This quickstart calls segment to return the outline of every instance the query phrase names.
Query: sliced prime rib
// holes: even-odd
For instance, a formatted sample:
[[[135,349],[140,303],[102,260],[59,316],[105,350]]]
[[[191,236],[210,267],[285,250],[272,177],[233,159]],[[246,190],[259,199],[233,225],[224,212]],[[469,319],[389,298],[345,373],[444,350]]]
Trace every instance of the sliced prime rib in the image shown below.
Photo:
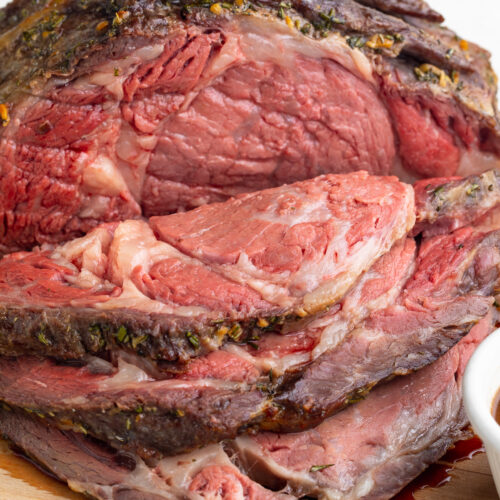
[[[461,401],[462,377],[468,360],[476,347],[494,328],[493,315],[489,315],[476,325],[466,337],[442,358],[416,373],[395,380],[374,390],[366,399],[318,425],[314,429],[295,434],[262,433],[254,437],[238,437],[235,446],[239,458],[253,478],[268,486],[285,486],[285,490],[297,497],[306,496],[325,498],[388,500],[429,465],[439,459],[461,434],[467,420]]]
[[[392,177],[369,176],[365,171],[345,175],[328,175],[290,185],[241,196],[219,204],[206,205],[190,212],[152,218],[148,221],[128,221],[100,226],[84,237],[54,248],[9,254],[0,261],[0,350],[3,354],[32,353],[73,359],[113,349],[126,349],[154,359],[170,361],[184,360],[218,348],[225,339],[243,340],[263,331],[280,330],[299,320],[314,317],[339,301],[365,271],[411,229],[415,219],[413,189]]]
[[[499,125],[495,103],[496,87],[488,53],[438,24],[441,18],[423,2],[308,0],[219,3],[163,2],[159,0],[117,0],[113,2],[66,0],[57,2],[16,0],[1,12],[0,53],[5,63],[0,70],[0,158],[0,244],[3,251],[31,248],[35,244],[68,240],[89,231],[99,223],[168,213],[224,200],[236,194],[276,186],[327,173],[343,173],[363,169],[375,174],[397,173],[411,177],[463,175],[499,165]]]
[[[203,448],[192,453],[164,459],[148,466],[137,456],[120,454],[80,433],[58,430],[26,412],[4,408],[0,410],[0,432],[31,458],[69,484],[71,488],[102,500],[159,500],[163,498],[212,499],[231,500],[296,498],[300,496],[382,500],[390,498],[431,463],[437,460],[462,433],[466,420],[461,404],[461,379],[465,365],[475,347],[492,329],[492,319],[491,315],[483,320],[450,352],[428,367],[414,374],[398,379],[378,388],[363,401],[343,412],[326,420],[312,431],[284,435],[265,433]]]
[[[75,491],[84,493],[90,497],[103,500],[160,500],[214,498],[209,495],[220,488],[222,494],[219,498],[227,500],[286,500],[294,497],[267,490],[241,473],[231,461],[220,445],[213,445],[191,455],[164,460],[158,467],[148,468],[140,458],[117,453],[105,445],[70,431],[62,431],[20,413],[0,409],[0,432],[33,460],[65,482]]]
[[[446,234],[461,227],[474,223],[479,223],[498,207],[500,200],[500,175],[495,169],[479,175],[474,175],[464,178],[437,178],[418,181],[414,185],[416,212],[416,222],[412,233],[427,236],[438,234]]]
[[[244,341],[272,332],[293,331],[329,310],[343,309],[345,333],[348,323],[354,321],[357,297],[351,298],[347,309],[340,301],[370,267],[413,227],[415,216],[412,188],[391,177],[377,177],[358,172],[344,175],[331,175],[238,197],[223,203],[203,206],[190,212],[152,218],[148,221],[127,221],[99,226],[86,236],[56,247],[46,246],[29,253],[23,252],[11,254],[0,260],[0,352],[5,355],[43,354],[65,359],[79,359],[88,353],[103,355],[108,351],[125,350],[163,362],[184,361],[218,348],[228,339]],[[429,180],[437,188],[416,186],[418,226],[412,231],[432,234],[454,229],[481,217],[500,201],[496,172],[487,172],[478,178]],[[441,209],[434,204],[440,192],[446,193]]]
[[[135,366],[121,361],[118,372],[91,364],[81,367],[58,365],[54,361],[23,357],[3,359],[0,364],[0,400],[12,407],[23,408],[42,416],[56,425],[87,433],[145,457],[161,454],[175,454],[212,442],[235,437],[239,433],[267,429],[291,432],[317,425],[330,415],[365,396],[373,386],[396,375],[403,375],[428,365],[444,354],[489,313],[499,279],[500,261],[500,230],[484,234],[467,227],[448,235],[436,236],[422,243],[415,264],[413,240],[398,244],[375,265],[373,270],[345,298],[340,309],[333,310],[300,330],[281,335],[266,335],[249,346],[229,345],[220,350],[198,358],[171,379],[159,380]],[[357,298],[360,304],[358,321],[350,312]],[[387,284],[391,271],[393,282],[387,291]],[[354,324],[348,324],[346,314]]]

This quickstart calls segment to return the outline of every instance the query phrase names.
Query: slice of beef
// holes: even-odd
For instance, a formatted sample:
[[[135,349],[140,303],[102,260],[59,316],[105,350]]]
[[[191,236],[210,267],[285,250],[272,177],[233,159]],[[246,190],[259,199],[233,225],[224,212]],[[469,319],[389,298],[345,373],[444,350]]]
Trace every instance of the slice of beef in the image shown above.
[[[5,410],[0,410],[0,433],[17,447],[22,449],[30,459],[35,461],[62,480],[68,483],[73,490],[101,500],[160,500],[213,498],[209,494],[216,491],[226,500],[275,500],[293,498],[287,495],[273,492],[265,489],[242,474],[219,445],[213,445],[189,456],[172,458],[169,464],[167,459],[157,467],[147,467],[139,457],[120,454],[105,445],[70,431],[62,431],[47,425],[22,413]]]
[[[461,434],[467,421],[461,400],[461,382],[466,363],[476,347],[493,329],[491,314],[475,326],[464,339],[448,353],[430,366],[406,377],[402,377],[376,389],[367,399],[328,419],[312,430],[296,434],[281,434],[263,433],[253,437],[236,438],[235,445],[239,458],[251,476],[266,486],[282,488],[297,497],[305,495],[322,498],[363,499],[380,500],[389,499],[432,463],[439,459]]]
[[[492,170],[479,175],[473,175],[466,178],[438,178],[419,181],[414,184],[416,211],[417,216],[413,234],[421,233],[425,236],[448,233],[473,222],[477,223],[500,204],[500,174],[496,171]]]
[[[0,261],[0,351],[7,355],[25,353],[42,354],[65,358],[82,358],[86,352],[97,353],[123,348],[154,359],[171,361],[184,360],[218,348],[226,338],[242,340],[264,330],[279,330],[298,319],[317,315],[340,300],[361,275],[411,229],[415,219],[412,189],[395,178],[370,176],[363,171],[346,175],[331,175],[238,197],[224,203],[201,207],[191,212],[153,218],[149,221],[128,221],[99,227],[84,237],[55,248],[10,254]]]
[[[295,0],[285,4],[277,0],[216,5],[154,0],[118,0],[110,2],[68,0],[54,4],[45,0],[33,3],[17,0],[3,11],[0,33],[0,53],[5,63],[0,71],[0,157],[0,249],[6,251],[31,248],[35,244],[68,240],[87,232],[99,223],[186,210],[235,195],[329,173],[343,173],[363,169],[375,174],[399,173],[411,177],[462,175],[498,165],[500,129],[495,104],[496,87],[488,53],[435,23],[442,18],[422,2],[377,0]]]
[[[477,234],[470,228],[464,228],[449,235],[435,237],[423,242],[419,251],[416,270],[393,305],[373,312],[367,319],[353,330],[341,348],[327,351],[301,373],[298,380],[274,400],[281,407],[292,408],[278,423],[285,430],[298,426],[306,420],[320,422],[328,413],[349,401],[363,395],[363,389],[371,387],[373,383],[395,374],[405,374],[423,365],[421,346],[426,345],[432,361],[443,353],[456,342],[456,329],[466,332],[488,309],[500,275],[500,232],[496,231],[487,235]],[[436,337],[436,327],[453,335],[448,339],[446,334]],[[429,348],[433,341],[436,352]],[[297,413],[297,408],[304,408],[302,413]]]
[[[415,271],[403,288],[396,281],[395,288],[401,292],[393,304],[385,305],[367,300],[375,283],[369,280],[354,289],[345,302],[348,313],[350,299],[362,295],[361,308],[371,309],[368,317],[342,338],[338,334],[344,328],[342,315],[337,310],[322,318],[323,328],[312,323],[303,330],[276,338],[256,340],[254,346],[224,349],[198,359],[171,380],[156,380],[135,366],[122,362],[117,374],[95,373],[92,367],[61,366],[52,361],[29,358],[3,359],[0,365],[0,400],[13,407],[23,408],[41,415],[57,425],[88,433],[111,443],[116,447],[132,451],[146,457],[157,454],[176,454],[210,442],[233,437],[239,433],[263,429],[295,431],[316,425],[335,412],[365,396],[372,387],[383,380],[419,369],[433,362],[459,341],[479,321],[490,311],[500,266],[500,231],[484,234],[474,232],[471,228],[464,228],[451,235],[435,237],[421,245]],[[401,245],[392,255],[402,257]],[[257,354],[261,343],[263,348],[262,358]],[[294,345],[291,350],[295,357],[290,357],[290,338]],[[271,372],[276,365],[285,371]],[[310,341],[300,344],[300,335]],[[388,266],[385,261],[378,271]],[[272,364],[271,356],[279,361]]]
[[[461,379],[465,365],[476,344],[492,330],[492,315],[475,326],[470,334],[446,355],[425,369],[387,384],[375,390],[366,400],[327,420],[311,431],[285,435],[265,433],[252,437],[238,438],[235,442],[210,446],[189,454],[163,459],[148,468],[138,456],[121,455],[81,434],[58,430],[29,414],[3,408],[0,412],[0,432],[28,455],[78,491],[83,491],[102,500],[155,500],[163,498],[211,498],[215,495],[222,500],[257,499],[291,498],[306,494],[311,497],[370,498],[374,500],[388,499],[423,470],[428,465],[438,459],[461,434],[466,421],[461,405]],[[258,482],[281,493],[260,486]]]

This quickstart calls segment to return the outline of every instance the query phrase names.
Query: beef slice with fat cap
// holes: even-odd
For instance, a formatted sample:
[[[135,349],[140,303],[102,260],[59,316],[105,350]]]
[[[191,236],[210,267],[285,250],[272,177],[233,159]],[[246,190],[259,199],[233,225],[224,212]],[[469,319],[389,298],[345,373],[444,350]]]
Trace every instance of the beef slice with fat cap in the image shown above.
[[[72,359],[116,349],[126,349],[157,360],[175,361],[188,359],[218,348],[225,339],[243,340],[268,329],[280,330],[288,323],[320,313],[340,300],[362,274],[412,228],[415,220],[413,189],[392,177],[369,176],[365,171],[346,175],[331,175],[238,197],[224,203],[208,205],[187,213],[152,218],[148,221],[128,221],[100,226],[84,237],[61,246],[11,254],[0,260],[0,351],[5,354],[32,353]]]
[[[443,357],[417,373],[393,381],[378,388],[363,401],[339,414],[326,420],[314,429],[296,434],[277,434],[265,433],[203,448],[191,453],[163,459],[148,467],[139,457],[119,454],[80,433],[58,430],[24,411],[0,410],[0,432],[25,453],[68,484],[76,491],[84,492],[101,500],[158,500],[164,498],[210,499],[215,495],[222,500],[252,499],[257,500],[296,498],[305,494],[314,497],[330,496],[354,500],[364,498],[379,500],[389,499],[429,465],[441,457],[452,443],[461,437],[466,420],[461,403],[461,381],[465,366],[475,347],[494,328],[491,314],[478,323],[464,339]]]
[[[298,497],[306,495],[351,500],[357,499],[388,500],[433,462],[440,458],[461,435],[467,421],[462,405],[461,384],[465,366],[476,346],[493,330],[492,313],[475,326],[467,336],[445,355],[429,366],[411,375],[399,378],[374,390],[365,400],[328,419],[311,430],[296,434],[281,434],[263,433],[256,436],[236,438],[235,448],[247,471],[265,485],[286,485],[284,490]]]
[[[192,453],[188,456],[181,456],[164,461],[156,467],[148,467],[140,458],[129,455],[120,455],[110,448],[71,431],[62,431],[16,412],[0,410],[0,432],[33,460],[65,482],[75,491],[83,493],[93,498],[104,500],[147,500],[180,499],[199,500],[203,498],[213,498],[210,494],[220,489],[223,498],[230,500],[246,499],[263,500],[293,500],[291,496],[267,490],[244,475],[231,461],[220,445],[213,445]]]
[[[414,217],[411,189],[391,178],[381,178],[355,173],[345,176],[331,176],[242,197],[225,203],[204,207],[189,213],[151,219],[150,223],[133,221],[101,226],[85,237],[58,247],[11,255],[0,261],[0,291],[4,298],[4,312],[0,322],[0,349],[4,354],[43,353],[65,359],[80,358],[87,352],[96,353],[124,348],[155,359],[171,361],[184,360],[218,348],[225,338],[240,340],[257,337],[265,332],[290,330],[299,316],[313,317],[315,310],[332,306],[371,264],[412,226]],[[430,234],[456,228],[482,216],[499,202],[497,175],[492,170],[478,178],[429,180],[426,188],[416,185],[418,229]]]
[[[276,0],[216,5],[150,0],[84,1],[73,0],[28,2],[16,0],[2,11],[3,26],[0,30],[0,53],[5,63],[0,71],[0,155],[0,251],[6,252],[76,238],[101,223],[182,211],[237,195],[329,173],[346,173],[363,169],[378,175],[397,173],[407,178],[464,175],[498,165],[500,127],[495,103],[496,85],[488,53],[438,24],[443,18],[422,2],[331,0],[295,0],[286,4]]]
[[[415,235],[421,233],[425,236],[448,233],[454,230],[472,223],[478,223],[498,207],[500,200],[500,173],[494,170],[490,170],[480,175],[474,175],[464,178],[457,177],[453,178],[436,178],[419,181],[414,184],[416,211],[416,222],[412,231]]]
[[[499,276],[500,254],[500,230],[484,234],[467,227],[445,236],[436,236],[422,243],[415,263],[413,239],[397,245],[375,265],[371,279],[362,280],[347,296],[343,303],[348,314],[351,299],[361,297],[360,306],[367,309],[356,323],[346,326],[340,310],[330,312],[321,319],[321,327],[313,322],[302,331],[255,341],[255,346],[229,346],[197,359],[175,377],[168,380],[158,380],[132,364],[121,362],[117,373],[97,372],[92,364],[80,367],[58,365],[52,361],[32,358],[3,359],[0,365],[0,399],[11,407],[23,408],[43,416],[56,425],[90,434],[145,457],[178,453],[212,442],[234,437],[239,433],[262,429],[291,432],[313,427],[337,411],[365,396],[374,385],[397,375],[403,375],[428,365],[444,354],[489,313]],[[383,290],[374,280],[384,278],[384,272],[398,271],[403,279],[394,281],[395,298],[388,289],[385,301],[370,299],[375,290]],[[301,343],[301,337],[305,337],[310,341]]]

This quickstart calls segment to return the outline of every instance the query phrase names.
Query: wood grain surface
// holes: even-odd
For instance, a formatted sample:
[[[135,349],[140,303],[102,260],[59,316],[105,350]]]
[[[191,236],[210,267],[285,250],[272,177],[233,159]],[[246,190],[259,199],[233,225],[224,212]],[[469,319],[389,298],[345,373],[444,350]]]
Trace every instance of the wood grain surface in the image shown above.
[[[14,455],[5,443],[0,440],[0,500],[85,500],[84,496],[73,492],[63,484],[49,477],[25,460]],[[499,500],[490,471],[485,453],[480,453],[472,458],[455,464],[451,479],[447,484],[439,488],[429,488],[418,491],[414,496],[416,500]]]

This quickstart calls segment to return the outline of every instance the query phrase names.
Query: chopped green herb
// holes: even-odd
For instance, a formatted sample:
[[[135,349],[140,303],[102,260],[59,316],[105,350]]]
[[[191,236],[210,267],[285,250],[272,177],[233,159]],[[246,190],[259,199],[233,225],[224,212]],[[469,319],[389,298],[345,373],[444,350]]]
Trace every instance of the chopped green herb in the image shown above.
[[[114,68],[114,75],[115,77],[119,76],[120,73],[118,68]]]
[[[37,338],[38,336],[38,340],[43,344],[47,346],[51,344],[43,332],[39,332]]]
[[[459,244],[457,247],[457,249],[461,249],[465,246],[463,244]]]
[[[324,465],[315,465],[311,467],[309,471],[311,472],[315,472],[320,471],[333,466],[335,464],[326,464]]]
[[[141,414],[143,411],[143,407],[141,406],[137,406],[135,410],[135,411],[137,414]]]
[[[300,29],[301,32],[305,35],[309,34],[312,28],[312,25],[309,23],[305,23]]]
[[[148,339],[148,335],[146,334],[138,337],[133,337],[132,340],[132,346],[135,350],[137,347],[137,346],[143,343]]]
[[[197,335],[193,334],[192,332],[188,331],[187,333],[186,331],[186,336],[191,345],[196,349],[197,349],[200,347],[200,343],[198,338]]]
[[[433,194],[436,195],[440,194],[444,189],[444,186],[442,185],[440,186],[435,189],[434,188]]]
[[[259,348],[258,344],[252,341],[248,341],[247,344],[251,346],[253,349],[258,350]]]
[[[467,196],[475,196],[476,190],[477,192],[480,188],[480,186],[478,184],[472,183],[466,191]]]
[[[242,330],[241,326],[237,323],[231,327],[231,328],[228,333],[228,336],[235,341],[239,340],[242,334]]]
[[[126,423],[126,429],[129,430],[131,429],[131,422],[130,418],[127,418]]]
[[[363,47],[365,43],[362,37],[358,36],[347,37],[346,41],[350,48],[354,49],[355,48],[361,48]]]
[[[116,334],[116,337],[119,342],[125,343],[129,340],[128,333],[126,327],[122,325],[123,326],[120,326]]]

